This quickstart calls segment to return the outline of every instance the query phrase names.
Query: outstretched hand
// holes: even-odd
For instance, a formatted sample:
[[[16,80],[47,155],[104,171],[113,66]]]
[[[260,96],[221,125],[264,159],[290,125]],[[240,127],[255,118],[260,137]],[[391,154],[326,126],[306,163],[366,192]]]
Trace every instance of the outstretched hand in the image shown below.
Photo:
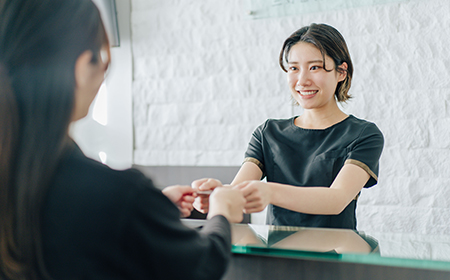
[[[191,186],[196,192],[201,191],[211,191],[218,187],[219,187],[223,186],[221,182],[218,180],[210,178],[204,178],[202,179],[196,180],[192,182]],[[210,195],[208,194],[198,194],[193,205],[194,208],[201,213],[205,214],[208,213],[209,209],[209,201]]]
[[[194,189],[189,186],[174,185],[176,186],[171,186],[167,187],[162,190],[163,194],[165,195],[179,208],[181,217],[189,217],[193,209],[193,203],[197,195]]]
[[[270,202],[271,196],[271,189],[268,183],[263,182],[259,181],[245,181],[233,187],[233,188],[241,191],[246,200],[244,211],[245,214],[254,213],[263,211]]]
[[[243,218],[243,214],[244,206],[246,201],[241,191],[227,187],[221,187],[215,189],[212,193],[210,197],[210,207],[208,215],[208,219],[216,215],[223,215],[231,223],[237,223],[241,222]]]

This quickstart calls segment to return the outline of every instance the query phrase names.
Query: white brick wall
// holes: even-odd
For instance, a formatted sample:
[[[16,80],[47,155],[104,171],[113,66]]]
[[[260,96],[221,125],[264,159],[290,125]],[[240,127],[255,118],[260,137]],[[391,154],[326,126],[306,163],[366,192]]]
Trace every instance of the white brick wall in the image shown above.
[[[341,31],[348,44],[355,68],[353,84],[351,92],[355,98],[343,106],[344,111],[375,122],[385,135],[385,149],[381,159],[379,185],[363,191],[358,207],[358,229],[370,232],[394,232],[450,234],[450,0],[414,1],[304,15],[254,20],[247,19],[240,0],[152,0],[133,0],[131,20],[134,73],[133,90],[135,143],[134,160],[137,165],[189,165],[224,166],[240,164],[253,129],[268,118],[287,118],[302,111],[291,107],[284,74],[277,64],[278,54],[284,39],[297,29],[312,22],[329,24]]]

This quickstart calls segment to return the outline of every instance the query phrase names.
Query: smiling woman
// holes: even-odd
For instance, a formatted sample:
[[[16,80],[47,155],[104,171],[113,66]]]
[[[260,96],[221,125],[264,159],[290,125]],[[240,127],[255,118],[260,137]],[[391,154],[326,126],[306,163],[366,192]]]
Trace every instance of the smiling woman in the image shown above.
[[[335,88],[337,84],[347,79],[347,73],[346,71],[348,67],[346,62],[344,62],[336,68],[334,61],[327,55],[324,60],[320,51],[314,45],[307,43],[298,43],[290,49],[288,61],[288,84],[292,94],[293,99],[305,109],[319,109],[328,111],[333,109],[335,103],[335,94],[338,99],[340,91]],[[326,69],[327,65],[332,68],[330,70]]]
[[[362,188],[368,188],[376,184],[378,179],[378,163],[384,143],[383,136],[375,124],[344,113],[338,106],[338,102],[344,102],[350,98],[349,93],[353,71],[353,65],[344,38],[335,28],[325,24],[312,24],[298,30],[285,40],[279,56],[279,64],[287,74],[288,85],[293,99],[304,108],[303,114],[289,119],[269,119],[255,130],[248,146],[244,161],[231,185],[242,192],[247,199],[245,213],[261,212],[267,206],[267,223],[274,225],[303,226],[356,229],[356,218],[355,214],[357,199]],[[193,185],[200,190],[212,189],[222,185],[216,179],[194,181]],[[201,195],[194,205],[199,211],[207,212],[208,195]],[[259,181],[266,176],[267,182]]]
[[[335,71],[341,74],[345,74],[344,78],[338,82],[334,90],[337,101],[343,102],[351,98],[348,92],[350,90],[353,73],[353,66],[347,46],[343,37],[338,31],[330,26],[312,24],[311,27],[304,27],[295,32],[284,42],[279,58],[279,64],[283,71],[288,72],[289,69],[286,69],[285,63],[295,63],[297,59],[302,58],[300,54],[309,57],[311,63],[315,62],[317,67],[324,69],[327,72]],[[300,42],[309,43],[307,52],[302,51],[291,53],[291,48],[299,45]],[[295,55],[295,59],[288,56]]]

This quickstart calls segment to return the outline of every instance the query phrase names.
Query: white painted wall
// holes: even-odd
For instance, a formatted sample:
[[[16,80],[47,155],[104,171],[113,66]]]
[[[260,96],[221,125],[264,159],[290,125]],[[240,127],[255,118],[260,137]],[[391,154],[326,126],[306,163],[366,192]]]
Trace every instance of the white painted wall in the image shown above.
[[[283,40],[297,29],[313,22],[331,24],[341,31],[347,41],[355,66],[354,82],[351,91],[355,98],[343,107],[346,112],[375,122],[385,135],[385,149],[381,159],[380,180],[377,186],[362,192],[358,208],[358,229],[368,232],[401,232],[421,234],[450,234],[450,5],[450,0],[415,1],[295,16],[253,20],[247,19],[240,0],[151,0],[132,0],[131,22],[134,75],[133,86],[133,110],[135,137],[134,160],[139,165],[198,165],[215,166],[240,165],[253,129],[268,118],[285,118],[301,112],[291,107],[284,74],[277,65],[277,58]]]
[[[132,164],[133,150],[132,97],[131,93],[132,79],[132,56],[131,51],[130,4],[130,0],[116,0],[118,16],[120,39],[120,47],[115,47],[111,49],[111,63],[104,86],[99,93],[91,106],[89,113],[87,117],[73,124],[71,128],[71,135],[86,155],[100,161],[99,152],[106,156],[105,164],[118,169],[130,168]],[[100,123],[95,120],[95,116],[100,119]],[[105,121],[106,125],[101,124]],[[98,107],[98,111],[94,110]]]

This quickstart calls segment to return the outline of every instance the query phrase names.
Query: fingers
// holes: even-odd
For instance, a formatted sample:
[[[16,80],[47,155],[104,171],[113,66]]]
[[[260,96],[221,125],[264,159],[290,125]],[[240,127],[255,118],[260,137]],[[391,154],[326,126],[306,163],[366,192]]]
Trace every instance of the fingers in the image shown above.
[[[192,196],[196,195],[195,192],[196,191],[189,186],[177,186],[179,190],[182,194],[186,196],[187,195],[192,195]]]
[[[210,178],[205,178],[201,179],[193,181],[191,185],[193,189],[203,191],[212,190],[217,187],[222,186],[222,184],[219,180]]]
[[[180,216],[184,218],[187,217],[189,217],[191,214],[192,210],[187,209],[179,208],[180,212]]]
[[[249,204],[248,200],[244,207],[244,212],[248,214],[253,213],[260,212],[264,210],[265,206],[265,205],[261,203],[261,201],[250,202]]]
[[[233,189],[237,189],[241,191],[244,197],[246,198],[253,194],[257,188],[254,183],[256,181],[246,181],[234,186]]]
[[[244,208],[244,213],[249,214],[263,211],[269,202],[266,186],[265,184],[259,181],[248,181],[238,184],[232,188],[240,190],[244,197],[245,197],[246,201]]]
[[[198,189],[200,185],[201,185],[209,179],[207,178],[202,178],[204,179],[199,179],[194,181],[191,183],[191,187],[195,189]]]
[[[242,221],[243,217],[243,211],[244,205],[246,201],[241,192],[238,190],[230,188],[217,188],[211,195],[211,206],[208,218],[212,217],[219,214],[225,216],[229,221],[234,223]]]
[[[179,207],[181,217],[189,217],[194,208],[194,206],[193,204],[195,200],[195,197],[190,195],[185,195],[182,199],[178,204],[178,209]]]
[[[196,197],[194,192],[193,195],[186,195],[182,197],[182,201],[187,202],[185,203],[190,203],[190,204],[194,203]]]
[[[195,200],[193,204],[194,208],[201,213],[205,214],[208,213],[209,207],[209,195],[199,195]]]
[[[195,192],[200,191],[209,191],[213,190],[217,187],[221,187],[223,185],[222,184],[219,180],[210,178],[204,178],[202,179],[196,180],[192,182],[191,186],[192,188]],[[209,198],[210,194],[205,193],[207,194],[196,194],[196,198],[193,204],[194,208],[201,213],[205,214],[208,213],[209,209]]]
[[[193,209],[193,207],[192,203],[182,202],[181,202],[178,208],[179,208],[180,212],[182,217],[185,217],[190,215]]]
[[[180,212],[181,217],[189,217],[194,207],[193,204],[197,195],[194,189],[189,186],[176,185],[174,186],[170,186],[163,189],[162,191],[178,208]]]
[[[172,202],[177,203],[184,196],[194,196],[195,198],[196,194],[195,191],[189,186],[175,185],[173,186],[169,186],[163,189],[162,191]]]

